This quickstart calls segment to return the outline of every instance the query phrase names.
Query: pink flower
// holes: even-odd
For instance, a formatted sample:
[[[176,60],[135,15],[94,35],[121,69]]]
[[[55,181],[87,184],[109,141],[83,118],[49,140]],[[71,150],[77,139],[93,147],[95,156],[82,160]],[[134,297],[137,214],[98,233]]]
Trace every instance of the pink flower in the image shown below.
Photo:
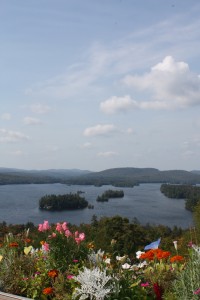
[[[66,222],[63,222],[62,226],[61,224],[63,231],[66,231],[68,229],[67,224]]]
[[[75,276],[72,275],[67,275],[67,279],[71,279]]]
[[[42,246],[42,250],[46,252],[47,252],[51,249],[49,249],[49,244],[45,242],[44,243]]]
[[[82,241],[85,240],[85,233],[80,233],[79,235],[79,239]]]
[[[39,224],[38,227],[38,231],[43,232],[49,230],[50,228],[48,221],[44,221],[43,224]]]
[[[82,240],[83,241],[85,238],[85,234],[83,233],[78,233],[78,231],[76,231],[75,234],[75,240],[77,244],[80,244]]]
[[[200,294],[200,288],[199,288],[193,292],[195,295],[196,295]]]
[[[193,246],[193,242],[191,240],[188,244],[188,247],[192,247]]]
[[[56,236],[56,233],[53,232],[51,236],[53,238],[57,237]]]
[[[79,261],[76,259],[74,259],[73,262],[76,263]]]
[[[56,228],[57,231],[61,233],[62,231],[62,227],[60,223],[57,223]]]
[[[38,231],[42,232],[43,230],[43,224],[39,224],[38,227]]]
[[[77,230],[75,233],[75,237],[76,239],[79,235],[79,232]]]
[[[75,240],[78,246],[81,242],[81,240],[80,239],[75,237]]]
[[[141,283],[141,287],[145,287],[149,286],[149,282],[145,282],[147,283]]]
[[[65,232],[65,235],[68,239],[68,237],[72,236],[72,234],[68,228]]]
[[[45,231],[50,229],[49,222],[48,221],[44,221],[43,226],[43,230]]]

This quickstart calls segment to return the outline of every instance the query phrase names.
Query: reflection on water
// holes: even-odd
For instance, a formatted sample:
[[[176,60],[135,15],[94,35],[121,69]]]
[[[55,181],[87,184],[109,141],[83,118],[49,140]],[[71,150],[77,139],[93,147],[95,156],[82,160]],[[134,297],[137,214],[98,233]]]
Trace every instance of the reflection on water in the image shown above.
[[[105,186],[99,187],[74,185],[70,186],[61,184],[28,184],[23,185],[10,185],[0,186],[0,222],[5,221],[14,224],[32,222],[36,224],[48,219],[50,223],[55,223],[61,221],[66,221],[73,224],[90,223],[92,216],[95,215],[99,218],[103,216],[111,216],[118,215],[129,218],[131,222],[136,217],[142,225],[147,223],[156,224],[163,224],[171,227],[175,225],[186,228],[192,225],[192,215],[189,211],[185,210],[185,201],[178,199],[170,199],[164,196],[160,191],[160,184],[142,184],[133,188],[119,188],[124,190],[124,198],[118,199],[111,199],[105,203],[96,201],[97,196],[102,194],[106,189],[118,189],[111,186]],[[90,204],[94,205],[94,209],[87,209],[73,211],[51,212],[38,210],[38,202],[41,197],[47,194],[61,194],[74,193],[78,191],[83,191],[82,196],[86,198]]]

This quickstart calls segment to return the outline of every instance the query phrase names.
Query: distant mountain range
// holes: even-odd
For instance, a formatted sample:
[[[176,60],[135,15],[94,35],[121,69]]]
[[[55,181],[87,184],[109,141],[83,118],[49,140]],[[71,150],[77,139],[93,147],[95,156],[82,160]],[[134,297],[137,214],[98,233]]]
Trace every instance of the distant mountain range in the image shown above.
[[[93,185],[99,186],[101,185],[128,186],[132,186],[137,185],[141,183],[165,183],[188,184],[200,184],[200,171],[196,170],[192,171],[178,170],[173,170],[161,171],[157,169],[153,168],[136,168],[128,167],[126,168],[114,168],[105,170],[98,172],[92,172],[87,170],[71,169],[60,169],[38,170],[28,170],[9,168],[0,168],[0,184],[16,184],[39,183],[54,183],[58,182],[68,184]]]

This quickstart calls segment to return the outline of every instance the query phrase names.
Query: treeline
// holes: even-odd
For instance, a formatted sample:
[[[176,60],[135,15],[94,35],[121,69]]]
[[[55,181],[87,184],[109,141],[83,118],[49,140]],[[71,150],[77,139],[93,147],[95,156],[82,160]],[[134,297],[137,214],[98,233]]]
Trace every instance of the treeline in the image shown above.
[[[200,175],[188,171],[180,170],[159,171],[158,169],[150,168],[114,168],[98,172],[92,172],[88,174],[73,178],[68,180],[68,184],[87,185],[93,185],[97,186],[108,185],[112,185],[116,187],[133,187],[140,184],[145,183],[160,183],[183,184],[190,184],[188,185],[200,183]]]
[[[97,197],[96,201],[99,202],[109,202],[107,201],[111,198],[122,198],[124,197],[124,193],[123,190],[108,190],[106,191],[102,194],[103,195]]]
[[[93,186],[111,185],[117,187],[133,187],[142,183],[159,183],[182,184],[186,184],[190,185],[200,183],[200,176],[198,172],[193,173],[188,171],[180,170],[176,170],[160,171],[154,168],[135,168],[129,167],[127,168],[118,168],[108,169],[103,171],[97,172],[65,170],[52,170],[34,171],[17,170],[11,169],[9,170],[0,168],[0,184],[16,184],[39,183],[53,183],[57,182],[66,184],[81,185],[95,185]]]
[[[185,245],[183,235],[186,240],[192,237],[187,237],[188,231],[177,227],[172,228],[162,225],[149,225],[151,224],[141,225],[137,219],[129,220],[120,216],[98,218],[94,215],[90,223],[91,224],[82,224],[78,226],[76,225],[68,224],[70,229],[73,231],[77,230],[80,232],[84,232],[86,236],[86,242],[90,243],[90,246],[94,247],[94,250],[104,249],[105,253],[110,253],[112,252],[122,256],[126,254],[134,258],[136,251],[143,250],[145,246],[161,237],[161,247],[168,250],[173,249],[173,240],[180,240],[183,244],[185,249]],[[21,232],[30,228],[29,234],[30,244],[36,248],[40,247],[41,240],[38,237],[38,233],[37,226],[32,223],[28,223],[24,225],[7,225],[4,221],[0,226],[1,240],[4,235],[10,232],[17,235]],[[53,226],[57,224],[50,224]],[[181,244],[179,244],[180,248]]]
[[[186,201],[185,204],[185,208],[188,210],[193,211],[200,200],[200,188],[199,186],[187,185],[176,185],[166,184],[162,184],[160,188],[160,191],[166,196],[170,198],[183,199],[187,200]]]
[[[41,209],[53,211],[63,210],[67,210],[82,209],[88,206],[88,202],[85,198],[81,197],[78,193],[74,194],[70,193],[71,194],[59,195],[53,195],[55,194],[47,195],[43,196],[39,201],[39,208]]]
[[[30,175],[13,174],[0,174],[0,185],[17,184],[38,184],[51,183],[55,183],[59,182],[59,180],[55,178],[46,176]]]

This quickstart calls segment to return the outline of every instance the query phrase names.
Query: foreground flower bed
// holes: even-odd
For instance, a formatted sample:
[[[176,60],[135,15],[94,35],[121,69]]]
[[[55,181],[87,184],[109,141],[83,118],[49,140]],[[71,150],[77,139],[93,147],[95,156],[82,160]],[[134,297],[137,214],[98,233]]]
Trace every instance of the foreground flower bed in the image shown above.
[[[44,299],[65,300],[77,299],[102,300],[107,299],[114,300],[151,299],[182,300],[199,299],[200,295],[200,249],[195,245],[191,243],[188,248],[188,258],[179,255],[176,240],[174,243],[174,253],[159,248],[159,243],[146,246],[146,251],[141,249],[130,258],[124,253],[123,257],[114,251],[115,240],[109,241],[113,246],[113,251],[107,253],[102,249],[96,249],[93,241],[87,241],[87,238],[83,232],[72,231],[66,222],[60,223],[50,226],[47,220],[38,226],[38,235],[39,243],[30,239],[29,229],[16,237],[9,233],[4,239],[0,247],[0,291],[21,296],[40,300]]]

